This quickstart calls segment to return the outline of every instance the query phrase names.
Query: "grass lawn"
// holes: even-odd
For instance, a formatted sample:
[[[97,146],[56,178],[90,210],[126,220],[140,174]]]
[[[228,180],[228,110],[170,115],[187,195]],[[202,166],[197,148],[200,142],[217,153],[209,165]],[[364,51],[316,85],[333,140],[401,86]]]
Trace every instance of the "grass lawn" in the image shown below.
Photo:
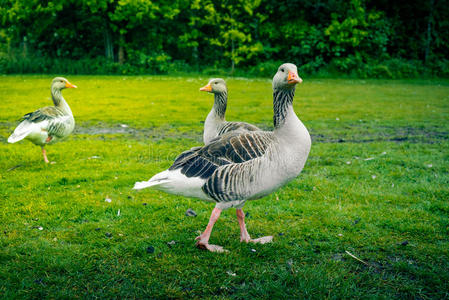
[[[297,89],[294,105],[297,113],[312,135],[312,148],[307,164],[299,177],[270,196],[246,203],[248,232],[253,236],[274,235],[274,243],[263,245],[243,244],[239,243],[239,229],[234,209],[223,212],[212,233],[211,243],[224,246],[230,253],[210,253],[194,248],[194,239],[206,226],[213,204],[151,190],[132,191],[133,182],[147,179],[170,166],[177,154],[190,147],[201,145],[202,124],[213,102],[213,96],[197,91],[209,78],[73,76],[67,78],[80,88],[62,92],[73,110],[77,126],[75,133],[65,141],[47,148],[48,156],[55,164],[45,166],[39,148],[26,141],[11,145],[6,142],[19,117],[40,107],[51,104],[49,86],[53,76],[0,76],[0,298],[235,298],[239,299],[346,298],[393,298],[436,299],[449,298],[449,82],[441,80],[426,81],[336,80],[306,79]],[[228,79],[229,95],[227,119],[248,121],[267,129],[272,127],[272,100],[270,79]],[[196,211],[197,217],[185,216],[188,207]]]

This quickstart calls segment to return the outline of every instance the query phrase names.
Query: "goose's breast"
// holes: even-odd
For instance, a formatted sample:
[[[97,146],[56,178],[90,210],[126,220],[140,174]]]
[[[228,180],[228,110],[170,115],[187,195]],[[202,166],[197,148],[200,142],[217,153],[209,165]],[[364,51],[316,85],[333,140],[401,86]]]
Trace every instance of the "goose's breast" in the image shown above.
[[[75,122],[73,117],[69,115],[67,115],[59,118],[50,124],[48,130],[54,138],[56,138],[61,139],[66,137],[73,132],[73,131],[75,127]]]

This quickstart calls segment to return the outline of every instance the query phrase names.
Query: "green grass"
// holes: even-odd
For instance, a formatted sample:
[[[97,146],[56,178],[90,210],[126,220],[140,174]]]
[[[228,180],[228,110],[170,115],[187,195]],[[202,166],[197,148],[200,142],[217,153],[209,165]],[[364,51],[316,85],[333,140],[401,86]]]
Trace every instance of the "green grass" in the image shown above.
[[[313,146],[306,167],[299,177],[270,196],[246,204],[248,230],[253,237],[273,234],[275,243],[264,245],[241,244],[234,209],[223,212],[212,233],[211,243],[222,245],[231,252],[225,254],[210,253],[194,248],[194,239],[207,223],[213,204],[151,190],[131,191],[133,184],[169,167],[176,155],[187,148],[201,144],[202,123],[212,104],[213,96],[197,91],[209,78],[73,76],[68,78],[79,89],[63,91],[78,122],[76,131],[67,141],[48,147],[48,155],[56,164],[44,166],[39,148],[26,141],[11,145],[5,141],[21,115],[49,104],[49,86],[52,76],[1,76],[0,82],[0,298],[235,298],[239,299],[262,298],[270,299],[315,298],[389,298],[440,299],[449,297],[449,150],[449,81],[307,80],[297,89],[294,106],[296,111],[312,134]],[[229,79],[228,120],[244,120],[271,129],[272,111],[271,85],[269,80]],[[183,215],[189,207],[196,211],[197,218]],[[366,263],[361,263],[344,252],[348,251]],[[149,246],[154,247],[154,253],[146,253]]]

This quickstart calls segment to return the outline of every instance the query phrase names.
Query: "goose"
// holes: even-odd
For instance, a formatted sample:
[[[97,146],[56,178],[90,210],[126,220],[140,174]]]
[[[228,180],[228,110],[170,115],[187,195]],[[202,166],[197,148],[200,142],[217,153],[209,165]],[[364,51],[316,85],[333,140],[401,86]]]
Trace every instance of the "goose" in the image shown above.
[[[209,244],[210,234],[215,223],[224,209],[235,207],[240,230],[240,242],[269,243],[274,238],[270,236],[252,239],[247,231],[245,221],[245,215],[242,208],[246,201],[264,197],[297,177],[305,165],[311,146],[311,139],[308,131],[293,110],[293,101],[296,84],[303,82],[297,73],[297,67],[293,64],[287,63],[280,66],[273,79],[273,85],[274,131],[230,132],[218,137],[203,147],[195,147],[180,154],[169,169],[155,175],[149,181],[135,182],[134,189],[138,190],[151,187],[168,193],[197,198],[216,203],[204,232],[196,238],[196,247],[215,252],[222,252],[227,251],[221,246]]]
[[[8,139],[8,143],[15,143],[23,139],[27,139],[36,145],[41,146],[43,158],[45,163],[49,163],[49,161],[46,154],[45,145],[54,143],[68,136],[74,129],[75,123],[71,109],[63,97],[61,91],[66,88],[78,88],[63,77],[57,77],[52,80],[51,89],[51,93],[54,106],[49,106],[41,108],[33,112],[24,115],[21,119],[19,124]]]
[[[254,125],[243,122],[231,122],[225,121],[225,114],[227,106],[227,89],[226,82],[221,78],[215,78],[210,80],[206,86],[200,88],[200,91],[209,92],[214,94],[214,104],[205,121],[203,139],[204,143],[207,144],[215,138],[228,132],[233,131],[243,132],[248,131],[259,131],[260,129]]]

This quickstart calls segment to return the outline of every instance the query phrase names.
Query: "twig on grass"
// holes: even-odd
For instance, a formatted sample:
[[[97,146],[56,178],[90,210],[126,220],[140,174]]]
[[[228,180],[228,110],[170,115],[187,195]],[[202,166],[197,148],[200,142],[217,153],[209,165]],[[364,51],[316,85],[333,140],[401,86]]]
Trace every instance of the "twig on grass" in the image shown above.
[[[7,172],[12,171],[17,168],[18,168],[22,166],[21,164],[14,166],[8,169],[7,168]]]
[[[360,259],[351,253],[349,251],[345,250],[346,253],[353,258],[362,263],[366,265],[366,266],[370,266],[371,265],[366,262]]]

